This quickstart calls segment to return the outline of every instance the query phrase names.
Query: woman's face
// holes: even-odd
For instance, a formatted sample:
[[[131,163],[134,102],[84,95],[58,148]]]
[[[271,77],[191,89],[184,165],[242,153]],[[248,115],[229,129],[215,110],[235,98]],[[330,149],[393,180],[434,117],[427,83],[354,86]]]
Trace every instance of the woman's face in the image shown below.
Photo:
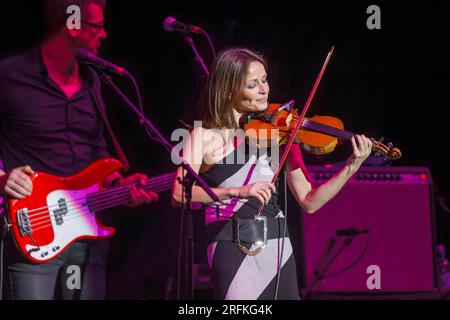
[[[249,66],[240,101],[236,107],[237,111],[242,113],[249,112],[256,112],[265,110],[268,106],[269,85],[267,81],[267,76],[265,68],[263,64],[257,61],[253,61]]]

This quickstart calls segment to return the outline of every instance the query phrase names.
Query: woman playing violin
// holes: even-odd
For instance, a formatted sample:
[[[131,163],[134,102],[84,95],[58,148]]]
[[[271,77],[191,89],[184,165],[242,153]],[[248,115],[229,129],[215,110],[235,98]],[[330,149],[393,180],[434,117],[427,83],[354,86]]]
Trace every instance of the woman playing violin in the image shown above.
[[[208,184],[220,199],[220,203],[214,203],[204,190],[194,184],[192,191],[192,201],[205,203],[211,205],[206,211],[206,228],[208,244],[208,258],[216,288],[216,299],[273,299],[276,293],[278,299],[299,299],[295,262],[287,230],[284,230],[284,216],[278,205],[278,196],[276,187],[271,181],[275,173],[270,163],[270,154],[250,154],[241,148],[249,141],[233,137],[233,132],[241,128],[242,119],[249,113],[260,112],[268,108],[269,90],[266,61],[258,54],[250,50],[238,48],[225,50],[219,54],[214,62],[208,79],[201,127],[196,127],[192,131],[183,148],[183,157]],[[320,187],[315,188],[311,185],[302,157],[299,145],[295,145],[290,149],[286,164],[287,183],[297,202],[306,213],[313,214],[337,194],[370,154],[373,143],[363,135],[356,135],[351,140],[353,151],[345,167]],[[185,199],[181,185],[175,182],[172,197],[174,205],[182,205]],[[262,222],[254,220],[259,211],[266,221],[267,232],[263,234]],[[184,173],[180,167],[176,177],[182,177]]]

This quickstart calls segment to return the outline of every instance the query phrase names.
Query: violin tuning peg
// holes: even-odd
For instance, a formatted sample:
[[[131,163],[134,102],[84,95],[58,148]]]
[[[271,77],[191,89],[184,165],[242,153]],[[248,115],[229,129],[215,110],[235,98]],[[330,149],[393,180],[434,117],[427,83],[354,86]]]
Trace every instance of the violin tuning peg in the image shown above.
[[[388,146],[389,150],[390,149],[393,147],[393,143],[391,142],[389,142],[387,146]]]
[[[381,137],[379,140],[380,143],[384,141],[384,137]]]
[[[288,102],[289,109],[290,108],[292,108],[294,106],[295,100],[292,100]]]

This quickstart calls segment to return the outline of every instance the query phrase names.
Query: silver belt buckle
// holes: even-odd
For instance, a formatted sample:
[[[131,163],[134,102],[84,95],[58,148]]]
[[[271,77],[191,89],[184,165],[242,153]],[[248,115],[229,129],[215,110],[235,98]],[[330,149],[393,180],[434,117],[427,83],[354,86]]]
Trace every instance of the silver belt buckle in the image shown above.
[[[263,239],[261,240],[256,241],[255,245],[264,248],[267,244],[267,224],[268,220],[266,216],[260,216],[256,215],[255,217],[254,215],[254,220],[259,223],[262,221],[263,225]]]

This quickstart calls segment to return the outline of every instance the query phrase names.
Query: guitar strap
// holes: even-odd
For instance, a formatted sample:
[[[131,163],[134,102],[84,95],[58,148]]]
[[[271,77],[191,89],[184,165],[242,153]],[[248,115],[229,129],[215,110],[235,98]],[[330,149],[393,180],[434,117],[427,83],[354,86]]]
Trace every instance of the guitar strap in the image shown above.
[[[117,155],[120,160],[124,166],[123,172],[127,172],[129,169],[129,163],[112,129],[106,113],[106,108],[102,98],[100,97],[101,91],[101,83],[96,73],[95,75],[98,81],[94,81],[93,90],[91,90],[91,95],[96,106],[100,113],[106,128],[109,134],[110,139],[112,142]]]

